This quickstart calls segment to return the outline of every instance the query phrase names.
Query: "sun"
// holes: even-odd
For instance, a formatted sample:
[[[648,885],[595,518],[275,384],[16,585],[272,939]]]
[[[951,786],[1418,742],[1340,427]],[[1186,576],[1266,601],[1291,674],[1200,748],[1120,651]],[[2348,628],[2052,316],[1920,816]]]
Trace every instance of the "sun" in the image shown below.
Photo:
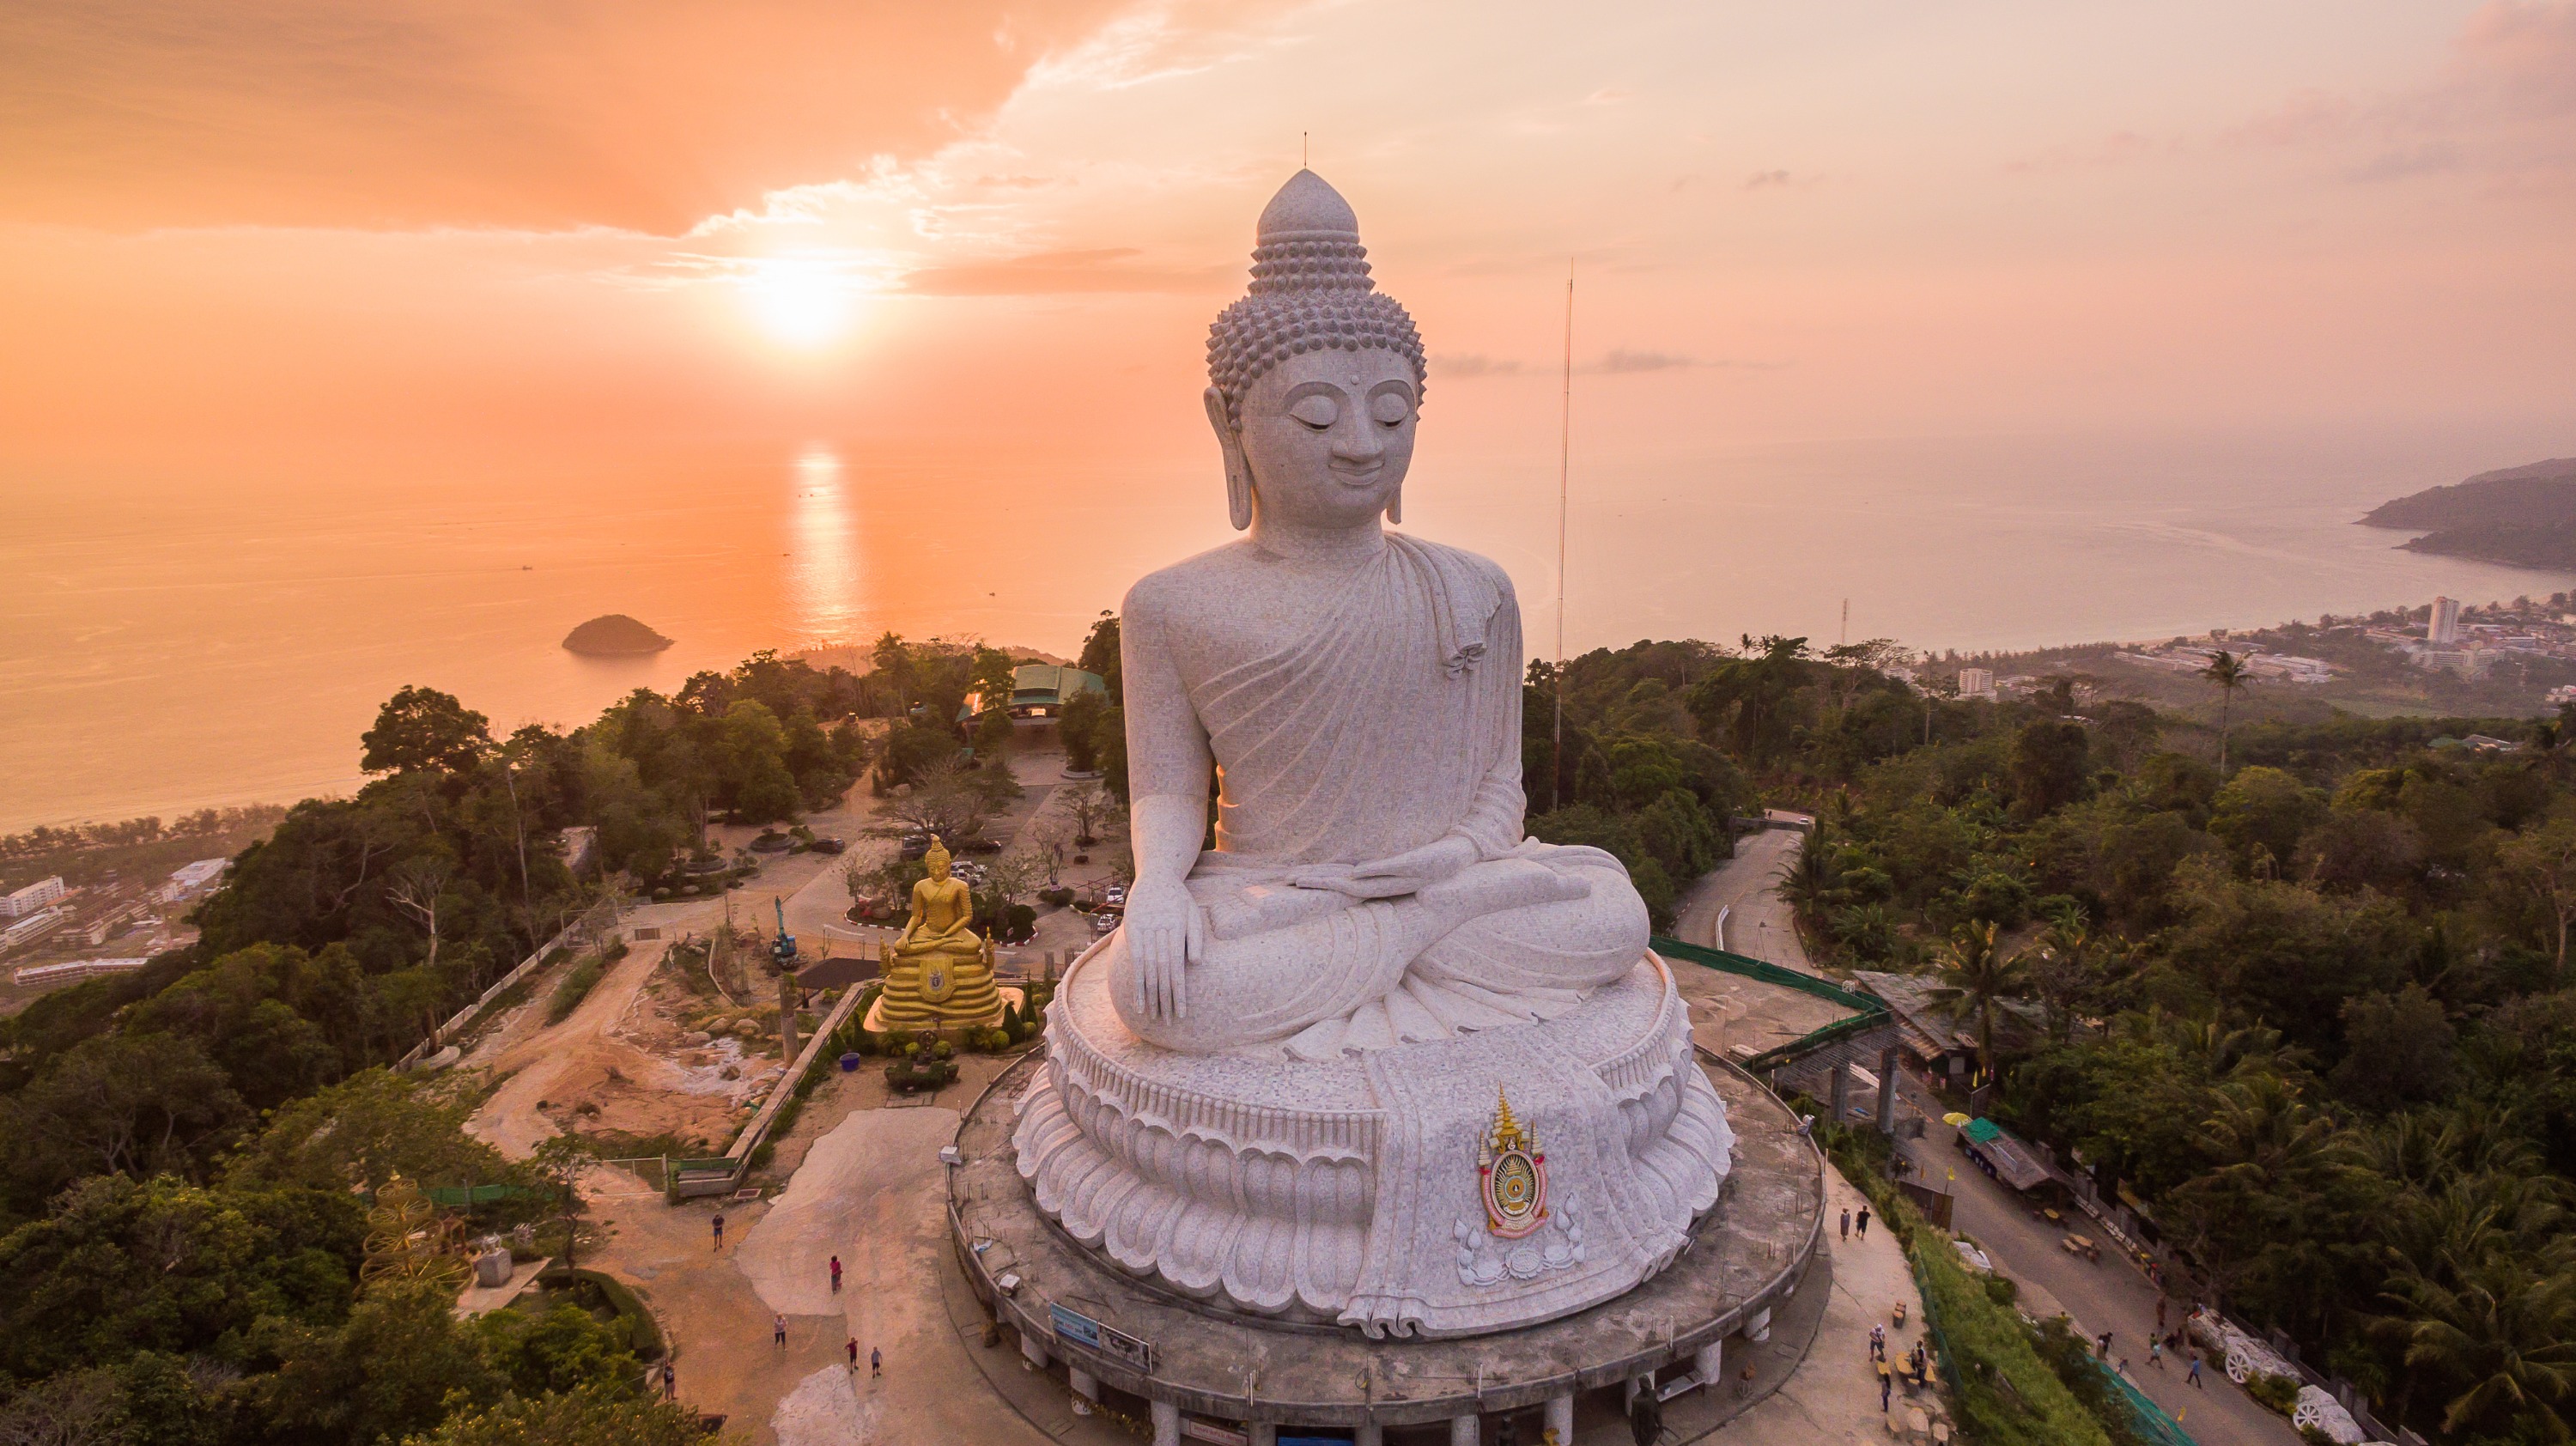
[[[855,291],[850,281],[831,261],[811,257],[776,257],[751,262],[741,279],[743,295],[758,325],[776,342],[811,350],[828,345],[846,334],[855,317]]]

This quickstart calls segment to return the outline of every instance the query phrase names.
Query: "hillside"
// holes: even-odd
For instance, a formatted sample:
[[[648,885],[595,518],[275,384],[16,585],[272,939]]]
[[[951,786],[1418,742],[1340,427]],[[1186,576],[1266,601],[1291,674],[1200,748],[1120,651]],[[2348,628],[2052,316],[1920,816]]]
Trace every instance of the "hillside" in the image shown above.
[[[2533,567],[2576,567],[2576,458],[2563,458],[2479,474],[2460,483],[2433,488],[2385,503],[2359,520],[2364,525],[2425,533],[2400,545],[2408,550]]]

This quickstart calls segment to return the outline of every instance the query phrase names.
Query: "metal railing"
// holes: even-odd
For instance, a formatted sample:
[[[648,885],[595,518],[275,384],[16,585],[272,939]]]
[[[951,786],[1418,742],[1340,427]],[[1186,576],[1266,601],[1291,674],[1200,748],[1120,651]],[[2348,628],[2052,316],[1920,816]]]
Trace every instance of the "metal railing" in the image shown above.
[[[1657,935],[1649,944],[1658,954],[1826,999],[1856,1013],[1744,1060],[1743,1067],[1757,1074],[1790,1063],[1829,1045],[1889,1024],[1893,1014],[1884,1000],[1844,988],[1822,978],[1729,951],[1690,944]]]

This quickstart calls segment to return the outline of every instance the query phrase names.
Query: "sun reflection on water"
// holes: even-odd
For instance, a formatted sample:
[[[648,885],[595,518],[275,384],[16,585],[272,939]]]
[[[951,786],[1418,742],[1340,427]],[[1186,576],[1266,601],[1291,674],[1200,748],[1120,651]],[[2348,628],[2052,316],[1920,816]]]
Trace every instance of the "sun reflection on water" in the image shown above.
[[[856,636],[860,591],[855,519],[842,460],[828,445],[812,443],[796,458],[791,471],[792,498],[789,513],[788,590],[796,612],[796,627],[808,641],[847,641]]]

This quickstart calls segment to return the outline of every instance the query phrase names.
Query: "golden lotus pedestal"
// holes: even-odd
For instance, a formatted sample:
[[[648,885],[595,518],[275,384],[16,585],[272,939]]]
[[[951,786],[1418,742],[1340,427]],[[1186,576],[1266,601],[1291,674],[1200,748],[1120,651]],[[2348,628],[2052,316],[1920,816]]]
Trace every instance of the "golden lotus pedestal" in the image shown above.
[[[1000,1026],[1006,1004],[1025,1004],[1025,992],[1016,987],[1002,988],[994,984],[989,947],[983,955],[942,955],[910,960],[889,960],[886,977],[887,987],[871,1004],[862,1025],[872,1032],[912,1035],[926,1028],[956,1048],[972,1043],[967,1036]]]

